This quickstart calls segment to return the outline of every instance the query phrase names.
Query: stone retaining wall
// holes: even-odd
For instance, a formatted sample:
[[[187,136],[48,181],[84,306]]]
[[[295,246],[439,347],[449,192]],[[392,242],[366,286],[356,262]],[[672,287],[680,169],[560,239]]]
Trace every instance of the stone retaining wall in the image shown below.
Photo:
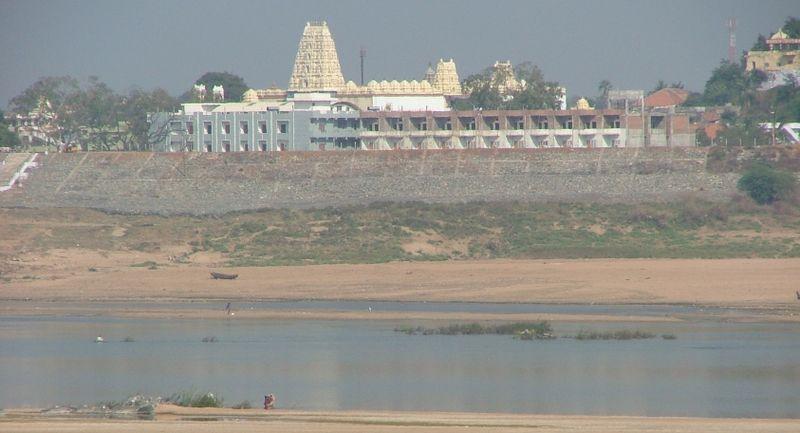
[[[539,202],[554,201],[627,202],[675,200],[692,193],[711,199],[726,199],[735,189],[736,173],[711,174],[705,170],[706,151],[698,148],[652,148],[648,149],[540,149],[332,152],[198,154],[109,152],[42,155],[38,165],[21,188],[0,195],[0,207],[84,207],[126,213],[185,214],[214,214],[263,208],[302,208],[351,205],[382,201],[464,202],[513,200]]]

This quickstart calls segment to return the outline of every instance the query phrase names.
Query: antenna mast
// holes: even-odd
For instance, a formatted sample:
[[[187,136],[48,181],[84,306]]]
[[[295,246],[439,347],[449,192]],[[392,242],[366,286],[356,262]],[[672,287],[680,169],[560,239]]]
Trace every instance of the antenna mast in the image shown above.
[[[364,64],[366,56],[366,49],[362,46],[360,49],[360,62],[361,82],[362,87],[364,84]]]
[[[728,60],[732,64],[736,64],[736,39],[735,35],[736,23],[736,18],[730,18],[727,23],[727,25],[729,32]]]

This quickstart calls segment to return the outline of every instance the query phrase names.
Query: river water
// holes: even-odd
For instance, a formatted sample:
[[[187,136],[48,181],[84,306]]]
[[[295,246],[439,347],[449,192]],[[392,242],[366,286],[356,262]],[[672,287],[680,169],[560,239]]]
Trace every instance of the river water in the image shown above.
[[[797,417],[800,406],[800,324],[741,323],[702,321],[646,323],[554,323],[556,335],[574,334],[581,329],[603,330],[634,329],[677,335],[675,340],[585,341],[563,338],[550,341],[520,341],[507,336],[410,336],[392,331],[397,326],[419,323],[376,321],[129,319],[98,317],[4,317],[0,318],[0,407],[44,406],[118,400],[135,393],[166,395],[185,390],[213,391],[224,396],[226,405],[249,399],[256,407],[267,393],[275,393],[279,407],[315,410],[359,409],[463,411],[612,415],[741,417]],[[492,312],[592,313],[597,314],[646,315],[692,312],[690,307],[567,306],[466,304],[373,303],[375,309]],[[286,308],[336,308],[341,310],[366,308],[367,303],[279,303]],[[264,308],[263,304],[241,304],[236,308]],[[107,343],[93,343],[96,336],[102,334]],[[202,343],[206,336],[215,336],[218,342]]]

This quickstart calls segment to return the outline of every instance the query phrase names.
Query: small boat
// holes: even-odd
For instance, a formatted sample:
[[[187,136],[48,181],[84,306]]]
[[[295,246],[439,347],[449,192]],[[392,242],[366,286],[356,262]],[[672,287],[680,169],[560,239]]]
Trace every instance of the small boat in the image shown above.
[[[232,280],[237,278],[239,274],[228,274],[216,272],[212,272],[210,273],[213,279],[221,279]]]
[[[104,343],[105,341],[102,336],[97,336],[95,340],[96,343]]]

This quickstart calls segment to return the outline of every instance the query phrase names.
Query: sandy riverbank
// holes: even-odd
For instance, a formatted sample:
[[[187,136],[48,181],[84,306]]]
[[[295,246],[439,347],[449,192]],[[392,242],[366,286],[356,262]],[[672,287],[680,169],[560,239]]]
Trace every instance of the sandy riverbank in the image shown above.
[[[690,304],[744,307],[793,307],[800,304],[794,296],[800,280],[800,259],[735,259],[713,260],[653,259],[533,260],[455,261],[439,262],[402,262],[368,265],[336,265],[224,268],[223,272],[238,273],[240,278],[232,281],[214,280],[209,277],[209,270],[217,269],[212,264],[173,264],[152,269],[130,266],[131,258],[123,255],[61,250],[37,257],[23,257],[12,263],[11,270],[3,274],[8,278],[0,291],[1,300],[70,300],[74,301],[115,300],[212,299],[228,300],[295,299],[418,301],[645,304]]]
[[[8,410],[0,420],[0,430],[11,433],[78,432],[108,432],[112,433],[143,432],[190,432],[194,433],[215,432],[337,432],[410,433],[435,431],[444,433],[457,432],[500,432],[504,431],[548,433],[579,431],[589,433],[662,432],[703,433],[795,432],[800,430],[800,420],[774,419],[682,418],[579,416],[472,413],[406,412],[313,412],[277,410],[267,413],[259,409],[246,410],[181,408],[162,404],[158,409],[155,421],[132,421],[77,418],[62,418],[45,416],[34,410]]]

